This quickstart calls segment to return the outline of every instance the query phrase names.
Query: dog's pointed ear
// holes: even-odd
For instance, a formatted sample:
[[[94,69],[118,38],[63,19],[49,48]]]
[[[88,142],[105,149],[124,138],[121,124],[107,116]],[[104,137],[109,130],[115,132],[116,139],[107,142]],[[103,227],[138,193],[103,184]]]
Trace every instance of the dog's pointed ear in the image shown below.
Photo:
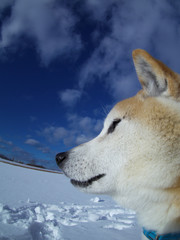
[[[148,53],[145,50],[137,49],[133,51],[133,58],[135,67],[138,77],[143,89],[144,89],[146,95],[151,96],[157,96],[162,95],[167,96],[171,96],[175,98],[179,98],[180,96],[180,76],[176,73],[174,72],[158,60],[154,58]]]

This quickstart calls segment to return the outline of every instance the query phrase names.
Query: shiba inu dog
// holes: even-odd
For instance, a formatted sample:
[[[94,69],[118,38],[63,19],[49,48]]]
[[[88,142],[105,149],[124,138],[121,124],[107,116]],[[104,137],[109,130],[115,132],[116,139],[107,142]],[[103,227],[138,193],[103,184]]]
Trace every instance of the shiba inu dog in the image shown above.
[[[144,228],[144,232],[143,239],[180,239],[180,75],[174,72],[158,60],[154,58],[144,50],[138,49],[133,51],[133,58],[137,74],[143,89],[135,96],[117,103],[105,119],[104,126],[101,132],[96,138],[69,151],[57,154],[56,159],[57,163],[74,186],[85,192],[111,195],[122,206],[132,209],[136,211],[140,223]]]

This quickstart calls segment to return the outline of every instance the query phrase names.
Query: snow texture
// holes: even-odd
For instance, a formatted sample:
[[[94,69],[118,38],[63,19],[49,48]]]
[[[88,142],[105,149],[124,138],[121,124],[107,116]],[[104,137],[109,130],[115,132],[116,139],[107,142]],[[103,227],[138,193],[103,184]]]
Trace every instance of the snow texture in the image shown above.
[[[123,240],[128,239],[135,240],[140,239],[141,231],[140,227],[137,225],[135,212],[121,208],[109,198],[105,196],[96,196],[81,193],[72,186],[64,175],[37,171],[10,165],[0,162],[0,240],[84,240],[82,239],[91,240],[111,240]]]

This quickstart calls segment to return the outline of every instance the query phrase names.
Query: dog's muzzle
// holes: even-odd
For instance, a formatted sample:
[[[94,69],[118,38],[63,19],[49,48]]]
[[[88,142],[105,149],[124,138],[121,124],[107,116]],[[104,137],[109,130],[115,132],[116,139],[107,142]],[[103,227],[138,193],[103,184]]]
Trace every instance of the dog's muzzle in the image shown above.
[[[80,181],[75,179],[71,179],[71,183],[75,186],[77,187],[86,188],[91,185],[95,182],[99,180],[105,176],[107,174],[99,174],[97,175],[96,175],[84,181]],[[63,153],[58,153],[56,156],[56,162],[59,167],[64,173],[67,177],[69,177],[67,173],[63,169],[67,159],[68,159],[69,152],[61,152]]]
[[[56,161],[57,165],[61,168],[62,167],[64,162],[67,158],[68,156],[68,152],[61,152],[63,153],[58,153],[56,156]]]

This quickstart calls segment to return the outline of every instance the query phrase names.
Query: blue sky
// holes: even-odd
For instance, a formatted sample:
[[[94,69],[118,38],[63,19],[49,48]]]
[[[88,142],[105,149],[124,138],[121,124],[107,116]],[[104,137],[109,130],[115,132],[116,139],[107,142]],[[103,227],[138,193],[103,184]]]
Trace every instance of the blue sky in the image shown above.
[[[110,109],[116,102],[135,94],[140,88],[135,72],[131,56],[132,50],[138,48],[144,49],[165,63],[178,73],[179,69],[180,41],[180,0],[169,1],[145,0],[128,1],[122,0],[105,0],[101,1],[89,0],[84,1],[76,0],[69,1],[45,0],[0,0],[0,7],[0,140],[0,152],[12,158],[26,162],[33,160],[46,166],[55,167],[54,157],[56,153],[67,150],[72,147],[89,140],[98,134],[102,127],[104,118]]]

